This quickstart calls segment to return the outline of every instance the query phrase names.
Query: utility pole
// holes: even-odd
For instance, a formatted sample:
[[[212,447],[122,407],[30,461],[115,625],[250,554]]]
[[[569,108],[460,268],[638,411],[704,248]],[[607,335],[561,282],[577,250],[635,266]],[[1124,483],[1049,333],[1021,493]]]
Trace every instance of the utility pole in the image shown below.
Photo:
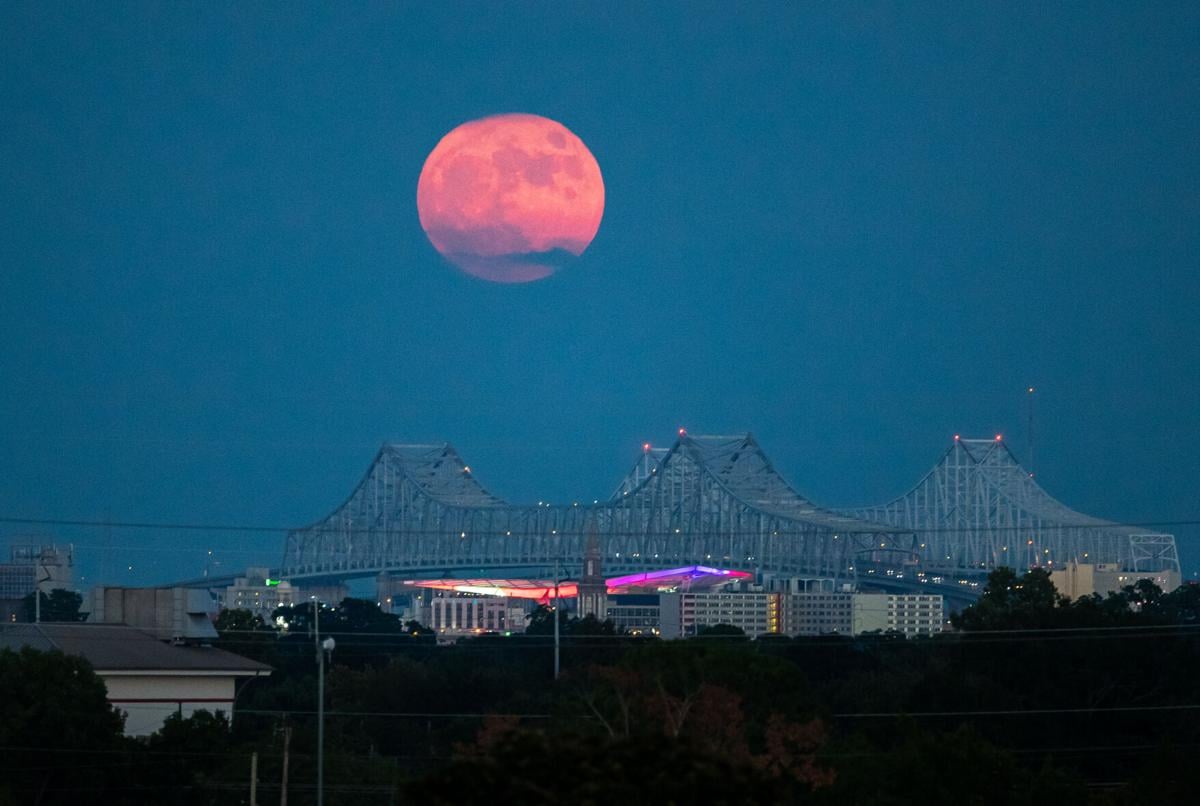
[[[320,600],[314,600],[314,630],[318,669],[318,750],[317,791],[317,806],[323,806],[324,760],[324,656],[319,633],[319,618]]]
[[[317,806],[323,806],[324,782],[324,697],[325,656],[327,652],[332,652],[335,646],[335,640],[331,637],[321,641],[319,631],[319,617],[320,601],[315,599],[314,629],[318,668],[318,757]]]
[[[257,778],[258,756],[257,752],[252,752],[251,761],[250,801],[250,806],[258,806],[257,801]]]
[[[286,714],[284,718],[283,735],[283,751],[281,785],[280,806],[287,806],[288,790],[288,776],[290,743],[292,730],[291,726],[286,722]]]
[[[560,674],[560,637],[559,588],[560,564],[557,550],[556,549],[555,572],[554,603],[553,617],[554,627],[554,680],[558,681]]]

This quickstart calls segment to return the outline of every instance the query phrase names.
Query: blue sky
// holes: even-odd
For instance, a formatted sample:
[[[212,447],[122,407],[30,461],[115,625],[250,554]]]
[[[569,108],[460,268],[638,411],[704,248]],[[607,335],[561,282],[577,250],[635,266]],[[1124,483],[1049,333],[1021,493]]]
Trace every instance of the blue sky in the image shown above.
[[[801,492],[830,505],[871,502],[903,493],[938,457],[954,435],[1004,435],[1025,456],[1025,387],[1037,386],[1036,468],[1042,484],[1073,508],[1120,520],[1200,519],[1200,455],[1196,451],[1200,358],[1200,11],[1188,4],[656,4],[162,4],[8,5],[0,41],[0,502],[4,516],[300,525],[334,508],[355,483],[381,441],[453,441],[486,485],[512,501],[588,499],[609,494],[644,442],[667,443],[679,425],[701,434],[751,430]],[[569,270],[530,286],[494,286],[450,270],[429,245],[416,218],[415,186],[424,158],[443,134],[467,119],[513,110],[559,119],[587,143],[603,169],[608,203],[597,239]],[[282,541],[270,535],[148,533],[117,528],[68,530],[88,579],[147,583],[195,573],[212,547],[231,565],[278,559]],[[1197,531],[1179,528],[1189,573],[1200,568]]]

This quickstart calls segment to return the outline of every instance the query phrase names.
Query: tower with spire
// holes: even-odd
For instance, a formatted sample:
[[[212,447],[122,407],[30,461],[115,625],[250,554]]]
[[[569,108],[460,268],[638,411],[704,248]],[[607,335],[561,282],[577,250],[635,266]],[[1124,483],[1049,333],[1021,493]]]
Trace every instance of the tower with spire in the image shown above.
[[[578,584],[578,614],[581,619],[590,614],[603,622],[607,617],[607,583],[602,571],[602,554],[598,535],[594,520],[589,525],[589,532],[584,556],[583,573]]]

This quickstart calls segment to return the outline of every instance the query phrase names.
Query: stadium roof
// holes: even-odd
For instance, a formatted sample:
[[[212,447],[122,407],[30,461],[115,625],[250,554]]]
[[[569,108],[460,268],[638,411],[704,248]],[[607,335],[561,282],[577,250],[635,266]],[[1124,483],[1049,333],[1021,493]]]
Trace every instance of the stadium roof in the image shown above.
[[[606,579],[608,593],[614,594],[707,588],[752,578],[749,572],[694,565],[683,567],[642,572]],[[411,586],[479,595],[540,600],[555,598],[555,582],[551,580],[476,578],[466,579],[443,578],[434,580],[409,581],[404,584]],[[578,594],[578,583],[574,581],[558,581],[557,598],[575,598]]]

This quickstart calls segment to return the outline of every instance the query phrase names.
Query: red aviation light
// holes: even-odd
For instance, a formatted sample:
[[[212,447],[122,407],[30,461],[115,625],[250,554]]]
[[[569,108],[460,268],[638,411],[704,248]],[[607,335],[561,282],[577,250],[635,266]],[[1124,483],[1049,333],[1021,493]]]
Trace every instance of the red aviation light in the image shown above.
[[[998,442],[1002,440],[1002,435],[998,434],[995,437],[995,441],[997,441]]]
[[[681,427],[678,429],[678,433],[680,437],[685,437],[687,434],[686,428]]]
[[[642,448],[644,453],[649,453],[651,450],[651,443],[647,442],[643,444]]]
[[[953,438],[954,438],[955,441],[959,441],[960,440],[960,436],[959,434],[955,434]]]

